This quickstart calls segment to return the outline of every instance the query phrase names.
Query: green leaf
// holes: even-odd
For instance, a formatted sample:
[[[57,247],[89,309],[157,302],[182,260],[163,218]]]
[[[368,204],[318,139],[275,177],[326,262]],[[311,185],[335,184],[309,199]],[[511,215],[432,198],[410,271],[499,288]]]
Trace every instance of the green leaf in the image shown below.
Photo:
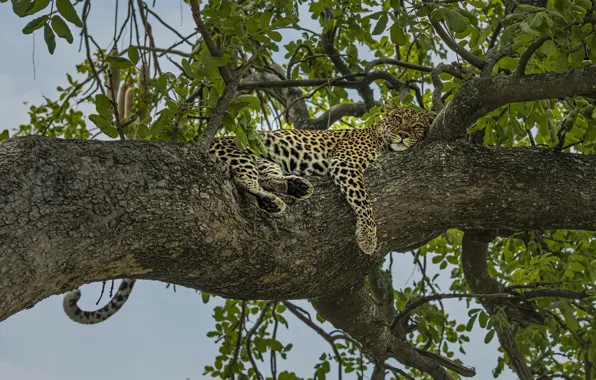
[[[1,141],[5,140],[9,138],[9,132],[8,130],[4,130],[2,131],[4,132],[0,133],[0,141]]]
[[[163,130],[166,125],[167,119],[172,116],[168,110],[164,110],[160,115],[157,120],[153,123],[150,129],[150,131],[151,135],[155,137],[156,136]]]
[[[27,12],[31,9],[34,4],[31,0],[11,0],[12,2],[13,12],[19,16],[19,17],[23,17],[27,16]]]
[[[55,3],[59,13],[68,21],[72,23],[77,27],[82,28],[83,24],[77,13],[75,9],[69,0],[56,0]]]
[[[267,32],[267,34],[273,41],[280,42],[282,39],[282,34],[276,31],[271,30]]]
[[[544,9],[542,8],[530,5],[522,4],[518,4],[517,9],[522,12],[536,12],[541,11]]]
[[[378,35],[384,32],[386,28],[388,20],[388,15],[385,13],[383,13],[380,18],[372,32],[373,35]]]
[[[271,24],[271,27],[276,28],[283,27],[287,26],[291,24],[293,20],[292,17],[284,17],[276,21]]]
[[[56,42],[54,33],[51,28],[48,24],[44,24],[44,39],[48,48],[49,53],[52,54],[54,53],[56,46]]]
[[[23,28],[22,33],[25,34],[30,34],[34,31],[41,28],[48,19],[48,15],[43,15],[45,16],[38,17],[31,21]]]
[[[540,49],[545,55],[549,56],[553,56],[557,51],[557,47],[554,41],[552,40],[548,40],[543,43],[543,44]]]
[[[494,330],[490,330],[485,337],[484,342],[486,344],[490,343],[490,342],[493,338],[495,334],[495,330],[493,329]]]
[[[519,27],[519,24],[513,24],[504,30],[501,36],[500,43],[500,47],[503,48],[512,41],[515,35],[515,34]]]
[[[568,61],[567,54],[561,52],[555,57],[554,64],[554,68],[555,72],[561,73],[567,71],[568,67]]]
[[[583,47],[583,45],[581,48],[569,54],[569,58],[572,64],[577,65],[584,61],[585,55],[585,51]]]
[[[521,32],[524,34],[526,34],[533,37],[538,37],[542,34],[540,32],[536,30],[531,28],[529,24],[527,22],[523,22],[520,24]]]
[[[271,39],[261,34],[256,34],[252,36],[257,41],[263,43],[269,43]]]
[[[107,120],[111,120],[111,114],[109,110],[111,103],[111,102],[107,96],[102,94],[97,94],[95,97],[95,104],[96,110],[103,118]]]
[[[55,32],[59,37],[65,39],[71,45],[73,41],[73,36],[68,26],[64,20],[58,15],[54,15],[52,18],[52,27]]]
[[[467,28],[467,18],[455,10],[448,8],[446,15],[446,21],[448,26],[452,31],[457,32],[464,32]]]
[[[156,87],[161,94],[165,96],[167,95],[167,76],[164,74],[163,74],[157,79],[156,83]]]
[[[210,294],[205,292],[202,292],[201,294],[202,300],[204,304],[208,303],[208,302],[210,298]]]
[[[44,9],[50,4],[50,0],[34,0],[33,6],[28,9],[25,15],[28,16],[32,15]]]
[[[118,132],[116,128],[112,126],[110,122],[101,116],[96,114],[90,114],[89,118],[103,133],[112,138],[116,138],[118,136]]]
[[[447,8],[443,7],[441,7],[432,11],[430,15],[430,20],[434,22],[437,22],[445,18],[448,11]]]
[[[395,24],[391,26],[390,31],[391,41],[396,44],[400,46],[403,46],[407,44],[407,38],[402,28],[396,24]]]
[[[137,64],[140,58],[138,50],[135,46],[131,45],[130,45],[127,52],[128,57],[134,66],[135,65]]]
[[[126,58],[117,56],[106,56],[106,61],[111,64],[114,68],[121,69],[126,69],[134,65],[133,64],[132,62]]]
[[[543,12],[541,12],[535,14],[530,23],[530,27],[533,29],[538,29],[542,23],[543,19]]]
[[[261,28],[265,29],[269,28],[272,16],[272,13],[268,11],[264,11],[260,16],[260,24]]]
[[[201,67],[204,68],[215,68],[223,66],[227,65],[228,59],[224,57],[220,57],[206,56],[202,63]],[[280,34],[277,32],[273,32],[278,34]]]
[[[476,26],[478,25],[478,21],[477,16],[473,13],[465,9],[461,8],[456,8],[456,10],[469,20],[469,21],[472,25]]]
[[[248,17],[246,21],[246,27],[248,32],[252,34],[257,32],[258,30],[258,25],[255,19],[255,17]]]

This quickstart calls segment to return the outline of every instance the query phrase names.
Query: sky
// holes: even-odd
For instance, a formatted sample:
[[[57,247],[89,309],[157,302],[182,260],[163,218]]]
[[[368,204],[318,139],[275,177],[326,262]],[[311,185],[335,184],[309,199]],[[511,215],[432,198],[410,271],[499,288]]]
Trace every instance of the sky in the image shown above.
[[[15,380],[122,380],[126,379],[167,380],[202,379],[203,366],[212,364],[218,348],[205,334],[214,328],[212,309],[221,299],[203,305],[200,295],[193,290],[177,287],[176,294],[161,282],[139,281],[127,303],[114,317],[100,324],[91,326],[76,324],[68,319],[62,309],[62,295],[50,297],[29,310],[25,310],[0,323],[0,379]],[[66,83],[65,72],[74,72],[74,65],[84,60],[83,53],[78,51],[78,40],[71,46],[61,39],[53,56],[49,56],[40,31],[26,37],[20,32],[27,22],[13,14],[9,3],[0,4],[0,114],[2,118],[1,130],[13,130],[28,120],[27,112],[29,105],[42,103],[43,96],[57,97],[56,86]],[[313,368],[322,352],[328,352],[325,342],[307,327],[288,314],[290,329],[281,328],[280,340],[295,344],[286,361],[279,363],[279,370],[293,370],[300,376],[312,376]],[[471,342],[465,346],[467,355],[456,354],[466,364],[477,368],[477,379],[489,379],[496,364],[497,350],[496,339],[486,346],[483,342],[485,331],[479,330],[470,335]],[[102,46],[107,46],[112,36],[114,0],[92,1],[89,31]],[[156,12],[184,35],[190,34],[194,27],[189,10],[183,2],[157,1]],[[396,253],[393,276],[395,288],[406,286],[421,275],[415,269],[410,253]],[[83,295],[80,305],[84,308],[93,309],[101,287],[98,283],[82,286]],[[446,311],[460,323],[468,321],[467,311],[458,300],[445,300]],[[168,46],[176,37],[171,33],[152,22],[158,46]],[[444,273],[438,278],[443,290],[448,292],[449,273]],[[290,41],[299,34],[285,29],[283,44]],[[321,29],[308,17],[303,17],[310,29]],[[498,379],[511,380],[516,377],[508,370]],[[313,310],[306,301],[297,301],[300,306]],[[278,54],[273,57],[281,64],[283,56]],[[323,326],[329,331],[334,329],[328,322]]]

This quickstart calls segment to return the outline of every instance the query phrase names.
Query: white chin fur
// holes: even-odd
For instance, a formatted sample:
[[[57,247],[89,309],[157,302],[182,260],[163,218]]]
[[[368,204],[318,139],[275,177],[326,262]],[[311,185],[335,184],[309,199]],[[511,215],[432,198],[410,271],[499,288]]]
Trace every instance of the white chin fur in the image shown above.
[[[408,149],[409,148],[402,143],[400,142],[398,143],[394,143],[390,145],[391,149],[394,151],[404,151]]]

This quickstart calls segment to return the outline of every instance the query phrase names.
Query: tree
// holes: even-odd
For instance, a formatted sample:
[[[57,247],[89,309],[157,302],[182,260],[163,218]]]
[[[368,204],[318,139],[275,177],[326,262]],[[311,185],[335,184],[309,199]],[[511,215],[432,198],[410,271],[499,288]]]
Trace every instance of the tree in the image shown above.
[[[273,378],[294,379],[292,372],[277,373],[275,363],[292,349],[274,335],[290,312],[330,343],[331,355],[322,355],[315,377],[324,378],[335,362],[340,374],[373,369],[372,377],[452,379],[475,374],[473,369],[455,361],[455,348],[464,352],[468,331],[486,329],[485,343],[497,337],[504,353],[496,359],[495,377],[508,365],[522,379],[592,379],[596,374],[596,341],[594,291],[596,260],[596,133],[596,4],[588,0],[520,1],[366,1],[330,0],[311,2],[306,15],[300,1],[265,0],[188,2],[198,32],[186,37],[167,25],[181,40],[174,46],[158,46],[150,24],[163,22],[150,4],[129,0],[127,17],[117,22],[111,46],[98,46],[87,26],[92,2],[61,0],[12,0],[12,10],[20,17],[31,16],[22,33],[41,30],[50,53],[57,49],[56,36],[73,43],[73,28],[80,28],[86,59],[60,90],[60,98],[30,108],[31,122],[18,128],[13,139],[6,130],[0,136],[0,221],[0,321],[46,298],[89,282],[126,277],[157,280],[198,290],[206,303],[213,294],[229,299],[215,310],[216,330],[208,335],[221,340],[221,354],[205,372],[214,376],[259,378],[264,354],[269,352]],[[261,150],[256,128],[324,129],[367,125],[381,112],[380,98],[398,99],[401,103],[440,112],[426,138],[410,152],[385,157],[367,172],[367,186],[374,200],[379,240],[378,252],[369,257],[359,252],[352,235],[354,218],[334,185],[325,179],[314,180],[315,194],[307,201],[290,205],[284,217],[273,218],[259,211],[234,189],[223,167],[205,152],[216,134],[233,133],[238,144]],[[394,288],[390,270],[382,266],[389,252],[410,252],[422,275],[410,288]],[[482,308],[470,308],[468,321],[454,321],[441,308],[442,298],[476,299]],[[440,293],[428,271],[433,264],[451,275],[450,292]],[[318,314],[315,321],[290,300],[307,298]],[[303,38],[281,45],[283,29],[301,30]],[[78,101],[95,105],[96,113],[87,116],[73,108]],[[328,333],[318,323],[327,319],[340,332]],[[272,53],[284,49],[286,62],[274,62]],[[163,72],[164,58],[170,59],[177,72]],[[405,366],[402,370],[385,362],[392,357]],[[120,141],[97,142],[98,134]],[[123,31],[130,29],[130,41],[124,42]],[[316,30],[305,24],[314,18]]]

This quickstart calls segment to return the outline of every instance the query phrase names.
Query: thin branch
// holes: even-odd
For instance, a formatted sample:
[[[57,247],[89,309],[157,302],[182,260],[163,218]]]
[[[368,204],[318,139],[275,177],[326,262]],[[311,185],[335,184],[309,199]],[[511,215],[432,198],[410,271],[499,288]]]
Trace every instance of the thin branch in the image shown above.
[[[515,74],[518,76],[525,75],[525,70],[528,63],[533,54],[541,47],[543,43],[551,38],[550,36],[544,35],[532,42],[524,52],[521,57],[517,68]]]
[[[333,35],[334,31],[333,29],[321,35],[321,45],[323,50],[327,55],[337,70],[344,76],[348,76],[352,74],[352,72],[342,59],[339,52],[333,42]],[[356,89],[366,105],[370,108],[374,105],[374,94],[368,83],[360,83]],[[329,8],[326,8],[323,13],[325,18],[328,20],[332,17],[333,13]]]
[[[262,323],[265,318],[269,308],[273,305],[274,301],[268,301],[263,307],[259,316],[253,327],[249,331],[246,336],[246,348],[248,357],[255,372],[256,377],[260,380],[264,379],[263,375],[261,374],[255,361],[253,357],[252,352],[251,344],[253,335]]]
[[[323,329],[308,318],[304,316],[300,310],[292,303],[288,301],[284,301],[283,304],[287,307],[289,311],[301,321],[316,332],[320,336],[330,344],[335,355],[338,363],[338,379],[341,380],[342,378],[342,358],[338,350],[335,345],[335,339]]]
[[[222,95],[219,99],[213,112],[211,115],[203,136],[201,140],[198,144],[200,149],[205,152],[209,150],[214,138],[220,127],[226,112],[228,106],[231,100],[235,98],[238,89],[239,79],[237,76],[232,76],[230,81],[227,84]]]
[[[198,29],[201,34],[206,45],[212,57],[224,57],[221,51],[215,43],[212,38],[209,31],[203,21],[201,14],[200,8],[197,0],[190,0],[190,4],[193,18]],[[233,75],[231,71],[227,65],[219,66],[219,71],[225,83],[230,83],[233,79]]]
[[[439,36],[445,43],[448,47],[465,60],[476,68],[481,69],[485,65],[485,61],[481,59],[467,50],[450,37],[448,33],[444,30],[440,23],[433,20],[431,23]]]
[[[364,68],[364,72],[368,72],[375,66],[384,64],[393,65],[419,71],[426,72],[430,72],[434,69],[432,67],[424,66],[389,58],[383,58],[379,59],[376,59],[369,62]]]
[[[181,43],[185,41],[188,45],[193,46],[193,43],[189,41],[189,38],[194,35],[194,33],[187,37],[185,37],[178,32],[175,28],[171,26],[162,19],[161,19],[157,13],[153,11],[145,4],[144,5],[144,9],[150,14],[154,17],[164,26],[175,34],[181,39]]]
[[[151,48],[155,49],[156,45],[153,35],[151,26],[147,19],[146,13],[143,10],[148,9],[142,0],[137,0],[137,4],[139,9],[139,13],[141,17],[141,20],[145,30],[145,36],[149,39],[149,43]],[[158,59],[157,54],[154,50],[153,52],[154,66],[157,72],[157,73],[161,74],[161,70]]]
[[[241,314],[238,323],[237,333],[236,340],[236,344],[233,357],[228,366],[228,371],[233,373],[235,365],[238,359],[240,351],[242,340],[242,333],[244,328],[246,315],[246,301],[241,301]]]

